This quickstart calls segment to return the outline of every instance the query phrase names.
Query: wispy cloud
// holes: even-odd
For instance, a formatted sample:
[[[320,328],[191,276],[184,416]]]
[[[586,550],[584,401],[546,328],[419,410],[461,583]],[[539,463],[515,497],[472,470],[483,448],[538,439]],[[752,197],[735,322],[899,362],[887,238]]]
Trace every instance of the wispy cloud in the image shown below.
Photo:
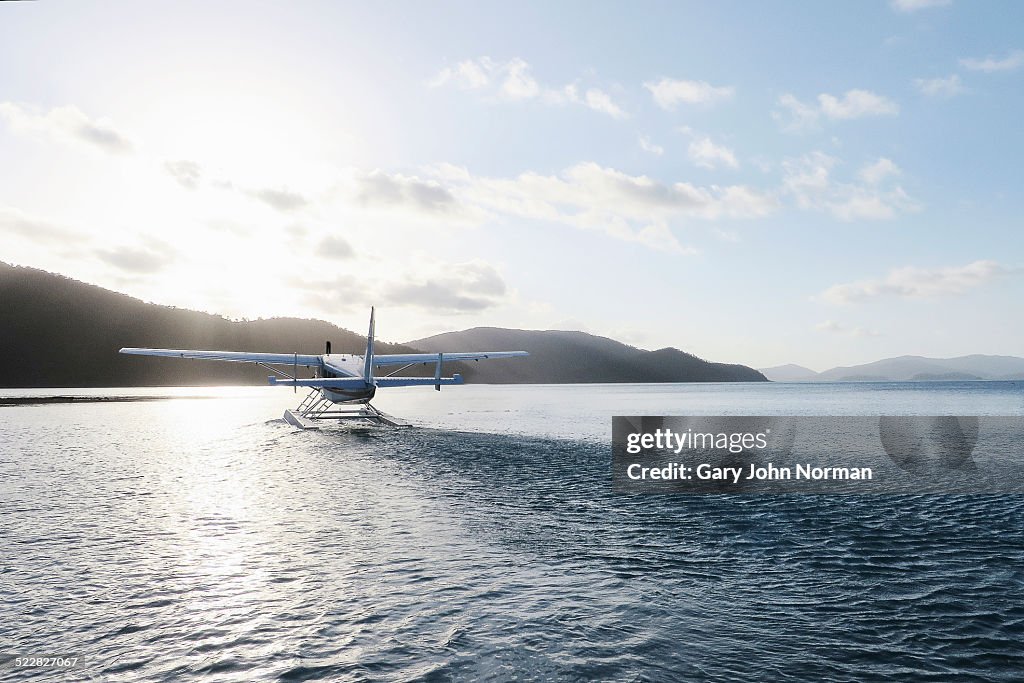
[[[451,191],[435,180],[397,174],[390,174],[381,170],[375,170],[367,173],[357,173],[355,177],[355,200],[362,205],[395,208],[409,207],[415,210],[433,213],[449,213],[456,210],[458,203]]]
[[[285,188],[258,188],[260,189],[246,190],[245,193],[254,198],[281,212],[293,212],[306,206],[310,201],[303,195]]]
[[[858,174],[862,180],[872,185],[876,185],[888,178],[901,175],[902,171],[894,162],[887,158],[882,157],[876,161],[861,168]]]
[[[384,301],[396,305],[414,306],[432,310],[444,310],[456,312],[470,312],[483,310],[498,304],[507,293],[507,285],[496,269],[489,264],[479,261],[448,265],[443,272],[390,285],[383,290]]]
[[[347,260],[355,257],[355,251],[351,244],[346,240],[336,235],[328,235],[321,239],[317,246],[316,253],[321,256],[334,260]]]
[[[111,123],[102,119],[91,119],[75,106],[56,107],[46,112],[27,105],[4,101],[0,105],[0,116],[16,131],[40,133],[57,139],[74,141],[111,154],[123,154],[131,152],[134,146],[127,136],[113,127]]]
[[[449,84],[453,84],[464,89],[480,89],[485,87],[491,82],[492,74],[496,69],[497,64],[487,57],[483,57],[478,60],[465,60],[452,67],[445,67],[427,83],[432,87],[437,87]]]
[[[55,246],[77,243],[85,240],[82,235],[74,231],[46,220],[31,216],[11,207],[0,206],[0,235],[9,236],[17,236],[41,244],[51,244]]]
[[[628,114],[614,102],[609,94],[597,88],[588,88],[584,94],[581,102],[591,109],[598,112],[604,113],[614,118],[619,119],[628,118]]]
[[[885,277],[832,286],[821,293],[820,298],[831,303],[842,304],[859,302],[886,297],[919,298],[958,295],[979,287],[997,278],[1022,272],[1020,268],[1010,268],[992,260],[980,260],[961,266],[929,269],[909,266],[891,270]]]
[[[861,168],[858,174],[861,183],[834,180],[833,171],[840,160],[819,151],[798,157],[784,161],[782,165],[784,174],[783,183],[784,192],[794,199],[798,208],[825,211],[843,221],[890,219],[899,213],[917,210],[919,205],[910,198],[901,187],[891,182],[901,171],[891,160],[882,158]]]
[[[608,93],[596,87],[587,88],[582,94],[578,83],[572,83],[557,89],[545,88],[541,95],[541,99],[547,103],[557,105],[576,104],[585,106],[595,111],[609,115],[613,118],[621,120],[629,117],[628,113],[616,104]]]
[[[822,114],[831,119],[854,119],[872,116],[896,115],[899,111],[898,105],[890,99],[867,90],[854,89],[846,92],[843,96],[839,97],[827,94],[819,94],[818,100]]]
[[[654,144],[648,136],[642,135],[638,139],[638,143],[640,148],[656,156],[663,156],[665,149],[659,145]]]
[[[891,0],[890,5],[894,10],[905,13],[910,13],[925,9],[939,7],[948,6],[952,4],[952,0]]]
[[[576,104],[618,119],[628,118],[628,113],[617,103],[607,91],[597,87],[582,88],[578,82],[557,86],[544,85],[534,77],[529,63],[518,57],[503,61],[497,61],[485,56],[475,59],[465,60],[451,67],[446,67],[427,82],[430,87],[452,86],[467,90],[476,91],[499,100],[512,101],[536,100],[555,105]]]
[[[821,118],[832,120],[847,120],[883,116],[896,116],[899,112],[899,107],[893,100],[868,90],[852,89],[840,96],[823,93],[818,95],[816,105],[803,102],[788,92],[777,99],[777,106],[782,108],[773,112],[773,117],[788,130],[799,130],[814,127]]]
[[[855,337],[871,337],[882,336],[877,330],[856,326],[850,326],[831,320],[827,320],[815,325],[815,329],[819,331],[835,334],[847,335]]]
[[[734,96],[735,90],[733,86],[714,86],[705,81],[683,80],[668,78],[662,78],[655,81],[644,82],[644,87],[650,91],[655,102],[658,106],[666,110],[675,110],[679,104],[709,104],[730,99]]]
[[[434,262],[425,263],[421,258],[417,272],[398,275],[393,271],[384,272],[378,269],[364,277],[357,277],[350,274],[339,274],[326,279],[307,279],[301,276],[290,276],[286,284],[302,293],[306,302],[322,311],[334,313],[359,307],[366,301],[385,303],[390,307],[402,307],[457,314],[475,313],[499,306],[509,301],[510,294],[505,280],[494,266],[482,260],[456,263]]]
[[[780,96],[777,101],[777,106],[782,107],[784,111],[772,111],[772,117],[784,125],[785,129],[794,131],[808,129],[815,126],[820,116],[820,111],[816,106],[804,103],[789,92]]]
[[[162,270],[178,259],[178,252],[169,245],[152,237],[146,237],[140,246],[122,246],[106,249],[98,249],[94,252],[102,260],[120,270],[135,275],[149,274]]]
[[[688,155],[691,161],[698,166],[711,169],[723,166],[734,169],[740,167],[734,153],[730,148],[715,144],[709,137],[703,136],[691,141],[688,148]]]
[[[1009,52],[1006,57],[1000,58],[990,55],[982,59],[976,58],[964,58],[960,60],[960,64],[965,68],[976,71],[989,72],[1012,71],[1024,66],[1024,50],[1014,49]]]
[[[528,172],[512,178],[474,177],[463,170],[447,168],[437,170],[447,176],[453,193],[466,203],[496,214],[560,223],[583,229],[600,230],[617,239],[638,242],[654,249],[684,253],[693,251],[678,242],[671,229],[671,224],[693,219],[714,220],[720,218],[754,218],[767,215],[779,207],[775,195],[744,186],[702,187],[685,182],[665,183],[646,176],[635,176],[591,162],[584,162],[568,168],[559,175],[545,175]]]
[[[930,97],[937,97],[948,98],[960,94],[965,93],[967,90],[958,74],[953,74],[945,78],[917,79],[914,80],[915,87],[923,94]]]
[[[194,190],[199,186],[202,174],[200,165],[193,161],[183,160],[165,162],[164,168],[179,184],[187,189]]]

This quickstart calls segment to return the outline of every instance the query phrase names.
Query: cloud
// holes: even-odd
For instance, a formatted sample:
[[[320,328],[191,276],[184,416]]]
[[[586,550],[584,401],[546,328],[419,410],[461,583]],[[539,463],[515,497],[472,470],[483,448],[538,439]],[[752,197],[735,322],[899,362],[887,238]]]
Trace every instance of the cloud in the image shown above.
[[[827,320],[823,322],[816,325],[815,328],[820,331],[833,332],[838,332],[844,329],[840,324],[831,320]]]
[[[861,179],[870,184],[874,185],[878,184],[887,178],[900,175],[902,171],[896,164],[889,159],[882,157],[875,162],[862,167],[858,174]]]
[[[284,232],[288,234],[292,238],[296,240],[300,240],[306,237],[309,233],[309,229],[303,225],[298,223],[290,223],[283,228]]]
[[[773,118],[785,124],[784,128],[788,130],[800,130],[812,128],[816,125],[820,115],[819,110],[812,105],[805,104],[791,94],[787,93],[780,96],[777,101],[777,105],[783,108],[786,114],[775,110],[772,114]],[[782,120],[788,116],[788,123]]]
[[[718,186],[702,187],[684,182],[664,183],[646,176],[635,176],[591,162],[584,162],[571,167],[556,175],[546,175],[530,172],[511,178],[474,177],[465,172],[446,171],[453,192],[465,203],[494,214],[565,224],[582,229],[602,231],[614,238],[641,243],[654,249],[690,254],[693,250],[678,243],[669,225],[691,219],[754,218],[769,214],[777,208],[778,200],[773,195],[743,186]]]
[[[679,104],[710,104],[730,99],[734,96],[735,90],[733,86],[713,86],[705,81],[679,80],[668,78],[661,79],[644,83],[644,87],[650,91],[655,102],[661,108],[667,110],[675,110]]]
[[[827,94],[819,94],[818,99],[821,110],[829,119],[854,119],[869,116],[897,115],[900,109],[893,101],[867,90],[854,89],[848,91],[840,98]]]
[[[342,174],[334,190],[323,196],[337,201],[341,210],[354,213],[347,218],[373,220],[374,214],[394,212],[402,217],[446,227],[456,223],[471,226],[528,220],[599,232],[620,240],[638,243],[653,249],[691,254],[694,249],[680,244],[673,231],[692,222],[726,219],[757,219],[775,212],[780,206],[778,192],[744,185],[700,185],[683,181],[667,182],[643,175],[634,175],[592,162],[581,162],[552,175],[529,171],[513,176],[485,176],[472,174],[466,168],[444,163],[422,168],[419,175],[351,169]],[[737,162],[729,149],[714,146],[694,152],[702,163],[731,166]],[[288,209],[302,204],[303,196],[291,193],[282,198],[264,191],[260,198],[266,201],[276,200],[279,209]],[[655,148],[645,137],[641,142]]]
[[[355,254],[353,247],[345,240],[337,236],[330,235],[323,238],[319,243],[317,247],[317,253],[328,258],[336,260],[344,260],[351,259]]]
[[[857,337],[874,337],[882,335],[877,330],[864,328],[859,326],[851,327],[832,320],[825,321],[814,326],[816,330],[835,334],[842,334]]]
[[[1021,272],[1021,268],[1011,268],[990,260],[978,260],[963,266],[929,269],[908,266],[891,270],[884,278],[835,285],[822,292],[820,298],[831,303],[840,304],[859,302],[884,297],[920,298],[959,295],[1000,277]]]
[[[899,106],[890,99],[867,90],[853,89],[848,91],[840,97],[825,93],[817,95],[817,105],[804,103],[791,94],[787,93],[780,96],[776,104],[785,111],[773,111],[773,117],[782,123],[787,130],[800,130],[814,127],[822,117],[831,120],[849,120],[877,116],[896,116],[899,112]]]
[[[256,230],[253,225],[246,223],[245,224],[229,218],[219,217],[205,221],[206,225],[213,230],[238,237],[248,237],[256,234]],[[287,233],[288,229],[286,226],[285,230]]]
[[[123,246],[110,249],[98,249],[94,252],[103,261],[131,274],[147,274],[156,272],[165,268],[177,259],[177,252],[167,244],[153,238],[144,238],[144,246],[138,247]]]
[[[380,170],[356,174],[355,200],[364,206],[405,207],[428,213],[453,213],[458,207],[458,202],[452,193],[438,182],[399,174],[389,174]]]
[[[310,202],[302,195],[286,189],[262,188],[263,189],[248,190],[244,192],[254,198],[259,200],[277,210],[283,212],[291,212],[304,207]]]
[[[479,91],[499,100],[514,101],[537,100],[556,105],[577,104],[618,119],[628,118],[628,114],[615,102],[609,93],[597,87],[590,87],[581,92],[577,82],[558,87],[543,85],[532,75],[529,63],[518,57],[502,62],[485,56],[477,59],[464,60],[453,67],[446,67],[427,82],[430,87],[454,86],[464,90]]]
[[[861,184],[834,180],[832,173],[839,161],[819,150],[795,159],[788,159],[783,162],[783,191],[794,199],[800,209],[826,211],[843,221],[891,219],[899,212],[916,211],[919,207],[900,186],[889,182],[899,174],[899,169],[892,161],[883,158],[862,168],[859,174]]]
[[[540,95],[541,89],[539,85],[529,72],[530,66],[523,60],[515,57],[503,66],[504,76],[501,86],[501,93],[506,97],[512,100],[530,99]]]
[[[656,144],[652,143],[649,137],[641,134],[638,139],[638,143],[640,148],[656,156],[662,156],[664,153],[664,148]]]
[[[164,169],[181,185],[187,189],[193,190],[198,187],[201,177],[201,168],[198,163],[186,160],[164,162]]]
[[[457,263],[432,262],[428,257],[415,259],[419,273],[392,277],[396,270],[377,268],[360,276],[344,273],[334,275],[328,279],[307,279],[300,275],[289,275],[285,281],[288,286],[304,293],[302,298],[310,305],[320,310],[334,314],[341,310],[359,309],[374,302],[395,307],[421,308],[436,312],[467,313],[482,311],[505,303],[508,299],[508,288],[501,274],[490,264],[479,260]]]
[[[557,105],[576,104],[585,106],[595,111],[603,113],[620,120],[629,118],[629,114],[616,104],[608,93],[598,88],[589,88],[581,95],[578,83],[571,83],[557,90],[553,89],[544,89],[542,98],[545,102]]]
[[[377,299],[378,291],[368,281],[366,277],[360,277],[350,274],[336,274],[328,279],[308,279],[303,275],[290,274],[285,276],[283,281],[287,288],[300,292],[301,302],[325,313],[335,315],[340,311],[362,310],[365,305],[372,305]]]
[[[606,114],[616,119],[623,119],[628,118],[628,114],[612,101],[611,97],[605,92],[597,88],[591,88],[586,91],[583,101],[590,109]]]
[[[724,146],[715,145],[709,137],[702,137],[691,141],[688,150],[689,158],[698,166],[712,169],[721,166],[737,169],[739,164],[732,150]]]
[[[491,74],[494,69],[495,65],[489,57],[483,57],[478,60],[466,60],[459,63],[454,67],[445,67],[432,79],[427,84],[432,87],[439,87],[450,83],[465,89],[480,89],[486,87],[491,82]]]
[[[536,190],[535,196],[544,197],[553,202],[573,204],[582,209],[588,207],[613,209],[620,206],[624,212],[640,217],[652,217],[659,214],[682,212],[709,218],[725,215],[739,217],[764,214],[764,207],[744,201],[729,201],[740,198],[740,194],[730,193],[738,188],[698,187],[686,182],[664,183],[645,176],[635,176],[591,162],[584,162],[567,169],[561,177],[539,176],[525,173],[516,180],[522,188]],[[753,198],[756,193],[745,193],[748,199]]]
[[[947,6],[952,5],[952,0],[891,0],[890,4],[893,9],[900,12],[907,13],[915,12],[923,9]]]
[[[713,233],[720,239],[725,242],[736,244],[740,243],[742,241],[739,235],[732,231],[723,230],[719,228],[713,228]]]
[[[446,266],[440,274],[393,284],[383,289],[384,299],[388,304],[412,306],[435,310],[439,309],[457,312],[470,312],[483,310],[497,305],[506,293],[508,287],[498,272],[491,265],[477,261]]]
[[[499,62],[485,56],[477,59],[471,59],[460,62],[454,67],[446,67],[427,83],[430,87],[438,87],[452,85],[467,90],[493,89],[504,98],[511,100],[531,99],[541,94],[540,86],[530,73],[530,67],[528,63],[517,57],[504,62]]]
[[[84,240],[83,236],[66,228],[44,220],[32,217],[16,209],[9,207],[0,206],[0,235],[16,235],[36,243],[60,245],[82,242]]]
[[[0,107],[0,117],[6,120],[13,130],[46,134],[54,139],[74,141],[113,154],[123,154],[131,152],[134,147],[129,138],[117,130],[107,121],[100,119],[91,119],[74,106],[56,107],[45,113],[35,108],[13,102],[1,102]]]
[[[914,80],[915,87],[923,94],[930,97],[938,97],[947,98],[964,93],[968,90],[963,86],[961,78],[958,74],[953,74],[946,78],[918,79]]]
[[[983,59],[973,58],[968,58],[960,59],[960,64],[965,68],[970,70],[986,72],[1012,71],[1024,66],[1024,50],[1015,49],[1010,51],[1005,58],[999,59],[991,55]]]

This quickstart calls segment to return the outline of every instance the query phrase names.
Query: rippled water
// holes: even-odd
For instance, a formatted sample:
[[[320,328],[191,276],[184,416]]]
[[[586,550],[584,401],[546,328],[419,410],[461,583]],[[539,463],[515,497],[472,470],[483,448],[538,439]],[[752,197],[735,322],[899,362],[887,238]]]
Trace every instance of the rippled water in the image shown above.
[[[145,403],[36,405],[0,408],[0,641],[9,653],[79,654],[85,665],[65,675],[71,680],[136,681],[461,680],[1021,680],[1024,664],[1024,502],[1020,497],[628,496],[611,493],[607,413],[808,413],[825,398],[848,414],[938,412],[1024,415],[1019,383],[896,389],[886,385],[823,390],[819,387],[563,387],[541,394],[526,387],[466,387],[452,392],[398,391],[379,406],[421,424],[415,429],[348,428],[316,433],[295,431],[276,418],[294,397],[262,390],[226,390],[219,400],[182,398]],[[34,677],[7,666],[0,681]],[[450,432],[454,423],[474,431]]]

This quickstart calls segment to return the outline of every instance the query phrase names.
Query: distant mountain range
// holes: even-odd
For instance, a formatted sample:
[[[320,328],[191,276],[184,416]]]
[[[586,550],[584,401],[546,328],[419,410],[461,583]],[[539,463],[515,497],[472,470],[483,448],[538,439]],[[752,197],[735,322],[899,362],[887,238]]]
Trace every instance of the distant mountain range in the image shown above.
[[[562,383],[765,381],[763,374],[746,366],[708,362],[674,348],[646,351],[610,339],[576,331],[534,331],[484,327],[457,332],[446,333],[408,342],[412,346],[429,352],[504,349],[529,351],[531,355],[526,361],[502,364],[483,362],[475,368],[474,379],[481,382]]]
[[[771,381],[789,382],[794,381],[809,381],[815,379],[818,373],[808,368],[794,364],[787,364],[768,368],[761,368],[760,371]]]
[[[123,346],[221,350],[322,353],[325,340],[331,340],[334,352],[363,353],[366,337],[320,320],[285,318],[236,322],[215,315],[157,305],[41,270],[0,264],[0,387],[54,387],[265,384],[268,371],[255,365],[120,356],[116,351]],[[646,351],[609,339],[579,332],[514,330],[497,328],[479,328],[433,336],[405,344],[376,343],[378,353],[406,353],[420,351],[530,350],[531,358],[446,365],[446,372],[461,372],[469,383],[519,383],[767,381],[763,374],[746,366],[708,362],[674,348]],[[419,366],[402,371],[406,375],[429,374],[433,369]]]
[[[970,355],[947,359],[916,356],[903,356],[885,359],[861,365],[838,367],[818,373],[798,365],[785,365],[761,369],[762,373],[771,381],[956,381],[979,380],[1024,380],[1024,358],[1012,356],[980,355]]]

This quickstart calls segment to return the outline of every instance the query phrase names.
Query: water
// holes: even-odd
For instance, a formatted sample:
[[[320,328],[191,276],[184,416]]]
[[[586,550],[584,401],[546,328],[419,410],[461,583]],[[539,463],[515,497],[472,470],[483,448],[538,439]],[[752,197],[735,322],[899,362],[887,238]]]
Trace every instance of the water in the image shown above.
[[[277,418],[295,397],[275,389],[78,391],[62,393],[178,395],[173,401],[53,404],[0,407],[0,647],[8,653],[75,654],[84,662],[72,672],[0,670],[0,680],[188,681],[407,680],[1019,680],[1024,667],[1024,500],[1018,496],[628,496],[611,493],[608,444],[611,414],[955,414],[1024,415],[1021,383],[938,384],[465,387],[439,393],[418,389],[386,391],[375,405],[420,424],[416,429],[346,428],[316,433],[294,431]],[[55,393],[3,390],[0,396]]]

